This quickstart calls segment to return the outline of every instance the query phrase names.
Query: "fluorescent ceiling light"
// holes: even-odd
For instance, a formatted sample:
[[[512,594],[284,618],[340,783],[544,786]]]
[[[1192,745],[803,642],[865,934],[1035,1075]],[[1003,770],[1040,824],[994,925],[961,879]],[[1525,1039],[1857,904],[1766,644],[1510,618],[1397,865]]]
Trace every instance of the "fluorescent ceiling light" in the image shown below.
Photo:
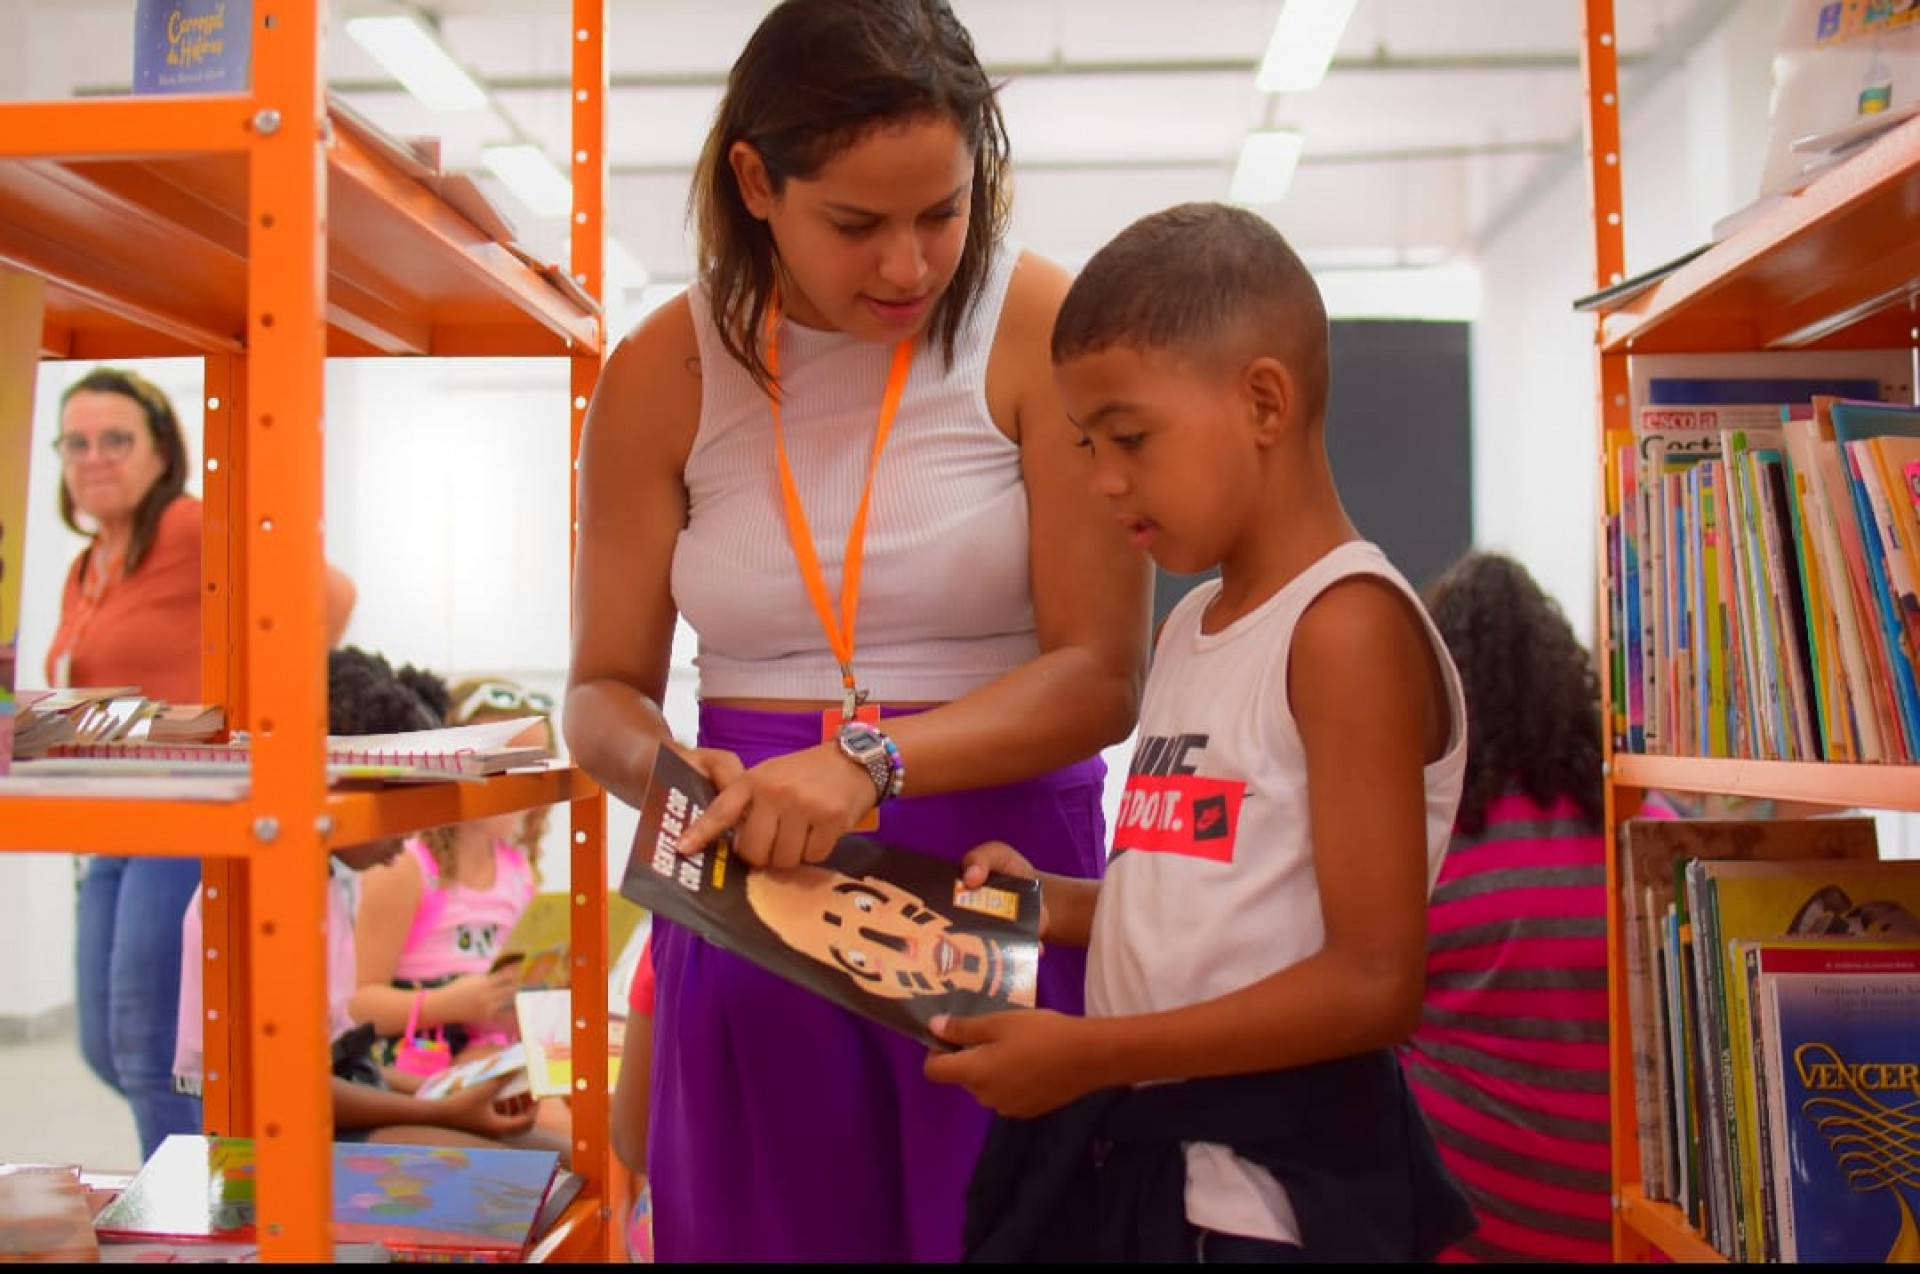
[[[532,143],[485,147],[482,152],[483,162],[531,212],[542,218],[558,218],[567,216],[572,207],[572,190],[568,179],[539,146]]]
[[[1306,92],[1316,87],[1326,74],[1336,48],[1353,12],[1356,0],[1288,0],[1277,21],[1258,74],[1257,87],[1265,93]]]
[[[1275,204],[1283,201],[1304,148],[1304,135],[1294,129],[1251,133],[1245,140],[1231,184],[1229,197],[1232,202],[1243,205]]]
[[[452,58],[425,26],[411,16],[351,18],[346,25],[350,35],[419,101],[432,110],[450,112],[485,110],[488,96]]]

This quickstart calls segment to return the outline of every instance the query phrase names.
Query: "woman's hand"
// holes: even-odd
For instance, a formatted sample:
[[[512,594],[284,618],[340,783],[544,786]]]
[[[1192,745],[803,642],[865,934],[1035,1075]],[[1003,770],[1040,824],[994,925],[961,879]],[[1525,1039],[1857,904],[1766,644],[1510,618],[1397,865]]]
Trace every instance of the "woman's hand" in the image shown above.
[[[679,852],[686,856],[700,852],[731,829],[733,853],[754,867],[789,867],[822,861],[841,837],[876,806],[877,793],[865,770],[848,759],[834,743],[830,742],[769,759],[722,782],[709,770],[720,789],[717,798],[680,838]]]

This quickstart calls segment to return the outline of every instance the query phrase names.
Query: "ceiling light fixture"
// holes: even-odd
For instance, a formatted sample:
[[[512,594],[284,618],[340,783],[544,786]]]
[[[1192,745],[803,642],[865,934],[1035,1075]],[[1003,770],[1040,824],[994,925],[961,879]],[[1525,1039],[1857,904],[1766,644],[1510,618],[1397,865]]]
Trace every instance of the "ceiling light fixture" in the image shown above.
[[[566,217],[572,208],[572,191],[570,182],[540,146],[528,143],[483,147],[482,159],[489,170],[536,216],[549,219]]]
[[[1264,93],[1295,93],[1313,90],[1326,75],[1335,51],[1355,7],[1356,0],[1288,0],[1277,21],[1257,76],[1257,87]]]
[[[486,93],[452,58],[427,26],[411,16],[353,18],[345,24],[350,36],[426,107],[435,111],[458,112],[486,109],[488,103]]]
[[[1284,199],[1304,149],[1304,135],[1296,130],[1274,130],[1250,133],[1244,142],[1232,180],[1229,197],[1232,202],[1243,205],[1277,204]]]

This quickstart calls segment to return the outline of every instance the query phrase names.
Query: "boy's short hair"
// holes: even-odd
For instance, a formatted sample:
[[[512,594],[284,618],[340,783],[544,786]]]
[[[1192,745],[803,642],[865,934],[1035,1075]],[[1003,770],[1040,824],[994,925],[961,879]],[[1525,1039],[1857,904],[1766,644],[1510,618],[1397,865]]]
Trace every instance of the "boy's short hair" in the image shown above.
[[[1197,202],[1177,205],[1138,219],[1099,250],[1076,276],[1061,307],[1053,330],[1051,353],[1056,365],[1118,346],[1242,360],[1263,355],[1280,358],[1300,381],[1311,419],[1324,415],[1329,377],[1326,310],[1317,285],[1303,262],[1272,223],[1254,213],[1222,203]]]
[[[341,646],[328,651],[328,730],[333,735],[364,735],[439,728],[445,722],[430,700],[434,686],[441,700],[445,701],[445,685],[433,674],[409,665],[396,672],[382,655],[351,646]]]

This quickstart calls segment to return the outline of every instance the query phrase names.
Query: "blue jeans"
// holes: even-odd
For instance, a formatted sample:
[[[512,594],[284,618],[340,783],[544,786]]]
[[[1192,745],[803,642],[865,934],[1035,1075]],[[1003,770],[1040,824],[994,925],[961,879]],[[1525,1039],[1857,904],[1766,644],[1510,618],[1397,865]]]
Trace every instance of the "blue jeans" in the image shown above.
[[[183,916],[200,882],[200,861],[193,858],[127,858],[100,856],[89,859],[79,887],[77,922],[77,990],[80,1042],[84,1059],[96,1075],[131,1105],[144,1161],[170,1133],[199,1133],[203,1127],[200,1100],[173,1092],[172,1077],[179,1007]]]

